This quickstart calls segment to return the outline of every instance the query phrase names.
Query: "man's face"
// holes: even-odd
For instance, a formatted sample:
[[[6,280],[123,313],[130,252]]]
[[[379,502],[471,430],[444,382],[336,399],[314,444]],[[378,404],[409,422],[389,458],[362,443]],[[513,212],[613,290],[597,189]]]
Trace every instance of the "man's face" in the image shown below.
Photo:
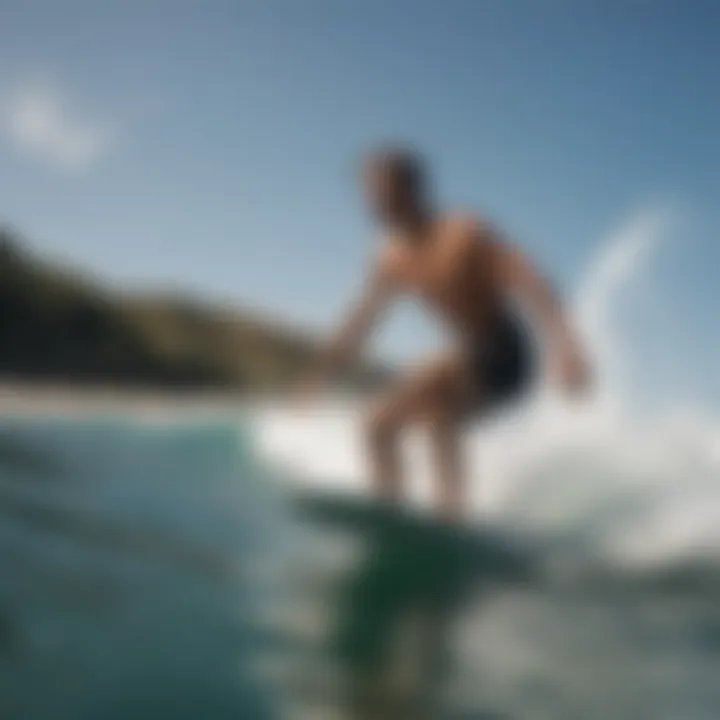
[[[397,174],[392,172],[391,169],[381,164],[376,164],[366,168],[362,178],[364,193],[372,214],[381,222],[390,224],[402,218],[407,214],[410,204],[407,189],[398,182]]]

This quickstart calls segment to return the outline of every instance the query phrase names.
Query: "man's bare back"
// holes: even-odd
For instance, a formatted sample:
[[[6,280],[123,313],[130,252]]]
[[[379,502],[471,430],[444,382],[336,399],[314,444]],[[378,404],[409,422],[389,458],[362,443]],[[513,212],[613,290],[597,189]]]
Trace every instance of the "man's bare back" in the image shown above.
[[[382,499],[398,500],[404,490],[397,447],[398,434],[411,422],[424,421],[429,429],[438,471],[438,511],[446,517],[458,517],[462,513],[464,493],[463,471],[459,443],[459,426],[470,410],[485,411],[520,394],[527,386],[535,363],[528,339],[506,301],[511,297],[525,304],[548,342],[558,377],[567,389],[583,388],[587,379],[586,364],[559,304],[544,279],[517,249],[510,246],[489,225],[460,214],[437,214],[427,196],[418,160],[407,153],[392,152],[374,156],[363,177],[366,194],[375,214],[389,229],[388,238],[366,281],[364,293],[331,344],[318,375],[356,351],[368,335],[381,311],[401,292],[419,297],[454,330],[458,341],[445,352],[413,368],[375,402],[366,421],[374,487]]]

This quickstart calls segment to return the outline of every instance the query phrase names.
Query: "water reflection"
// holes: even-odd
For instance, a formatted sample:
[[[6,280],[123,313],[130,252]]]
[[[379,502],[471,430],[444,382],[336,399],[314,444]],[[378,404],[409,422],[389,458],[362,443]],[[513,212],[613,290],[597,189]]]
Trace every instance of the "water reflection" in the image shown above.
[[[447,718],[451,701],[447,691],[453,670],[450,648],[455,623],[471,605],[476,608],[485,582],[527,581],[533,574],[530,559],[491,534],[483,536],[390,507],[329,496],[306,496],[297,503],[301,516],[319,528],[336,531],[336,541],[352,539],[359,548],[345,566],[335,570],[340,580],[326,599],[330,620],[322,643],[323,650],[340,671],[340,681],[336,683],[334,705],[338,718]],[[330,706],[331,688],[325,687],[325,705]]]

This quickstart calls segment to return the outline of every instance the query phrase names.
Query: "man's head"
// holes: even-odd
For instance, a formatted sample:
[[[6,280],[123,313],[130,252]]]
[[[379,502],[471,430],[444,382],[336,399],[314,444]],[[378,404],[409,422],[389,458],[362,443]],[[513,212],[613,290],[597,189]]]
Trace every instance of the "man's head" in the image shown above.
[[[382,223],[395,224],[414,220],[426,213],[426,195],[425,176],[422,159],[416,154],[405,149],[387,149],[371,153],[364,163],[362,180],[364,192],[373,213]]]

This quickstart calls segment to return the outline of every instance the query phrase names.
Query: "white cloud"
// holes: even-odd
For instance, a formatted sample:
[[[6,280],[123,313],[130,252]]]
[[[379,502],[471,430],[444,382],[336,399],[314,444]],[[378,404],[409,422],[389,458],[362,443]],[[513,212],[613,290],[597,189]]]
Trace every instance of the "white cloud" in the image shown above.
[[[31,84],[18,86],[0,95],[0,136],[16,152],[68,172],[77,172],[87,170],[103,159],[114,146],[117,136],[116,128],[78,108],[61,90],[48,84]]]

